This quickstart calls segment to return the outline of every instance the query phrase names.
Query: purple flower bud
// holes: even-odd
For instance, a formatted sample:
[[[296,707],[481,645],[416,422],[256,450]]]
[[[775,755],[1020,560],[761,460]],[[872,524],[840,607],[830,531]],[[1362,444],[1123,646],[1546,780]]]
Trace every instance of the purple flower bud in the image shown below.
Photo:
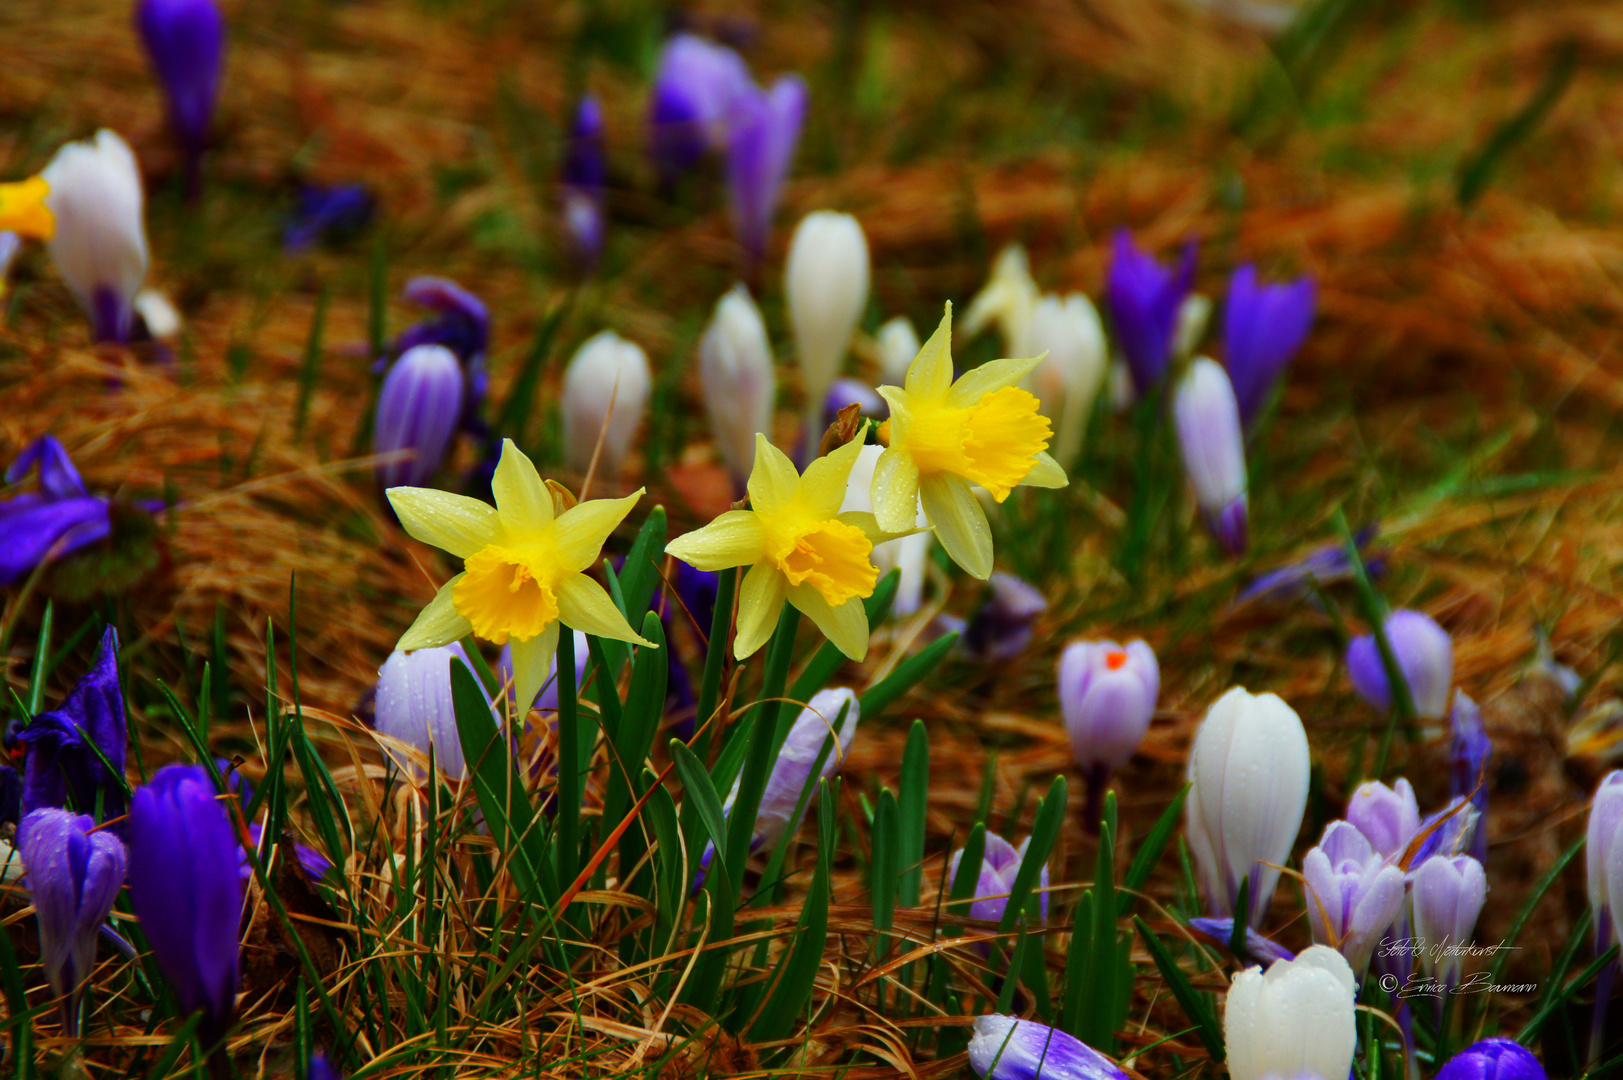
[[[1378,781],[1366,781],[1357,788],[1349,801],[1346,817],[1368,840],[1373,849],[1384,858],[1399,858],[1422,827],[1417,803],[1412,787],[1406,779],[1399,778],[1391,788]]]
[[[1450,745],[1451,795],[1470,799],[1479,816],[1469,853],[1480,862],[1486,862],[1486,818],[1488,799],[1487,771],[1492,755],[1492,743],[1483,724],[1480,708],[1462,691],[1456,690],[1450,717],[1451,740]]]
[[[313,879],[323,878],[333,867],[333,863],[319,851],[304,844],[294,843],[292,847],[294,856],[304,873]],[[239,877],[245,888],[253,876],[253,868],[249,861],[247,849],[239,847]],[[249,840],[257,851],[262,843],[263,827],[259,822],[248,824]],[[238,791],[239,798],[244,808],[251,800],[251,792]],[[247,784],[243,780],[241,787],[246,790]]]
[[[42,961],[48,981],[62,1002],[64,1027],[69,1037],[77,1037],[80,995],[93,966],[99,932],[125,879],[126,855],[124,844],[109,831],[94,831],[94,819],[58,808],[32,810],[23,820],[17,832],[18,846],[38,921]]]
[[[1410,691],[1417,714],[1423,718],[1440,719],[1448,713],[1453,670],[1453,651],[1450,636],[1429,616],[1413,610],[1399,610],[1388,616],[1385,626],[1386,636]],[[1392,708],[1392,693],[1378,647],[1372,634],[1355,638],[1349,646],[1346,659],[1350,678],[1357,693],[1375,709],[1384,712]]]
[[[1243,437],[1234,393],[1226,373],[1213,360],[1197,358],[1178,387],[1173,406],[1185,468],[1206,523],[1223,548],[1232,555],[1242,554],[1247,545],[1247,476]]]
[[[441,465],[462,413],[464,386],[463,372],[451,350],[439,345],[420,345],[409,350],[391,366],[379,393],[373,443],[374,453],[382,455],[404,451],[411,453],[377,465],[374,472],[380,489],[423,486]]]
[[[782,76],[765,92],[752,86],[734,103],[727,163],[729,199],[737,239],[753,263],[758,264],[764,255],[781,189],[794,156],[807,103],[807,87],[798,76]]]
[[[109,625],[104,632],[94,663],[56,710],[36,716],[17,736],[27,749],[23,781],[22,812],[26,815],[42,807],[71,808],[83,813],[101,812],[104,821],[121,817],[125,804],[123,777],[127,739],[125,714],[118,674],[118,639],[116,629]],[[103,757],[112,767],[102,764]]]
[[[1373,950],[1384,932],[1400,914],[1407,893],[1404,871],[1381,857],[1358,828],[1346,821],[1336,821],[1327,826],[1317,846],[1309,850],[1303,860],[1305,904],[1314,942],[1339,949],[1361,982]]]
[[[307,1070],[307,1080],[343,1080],[341,1073],[331,1065],[326,1056],[322,1052],[318,1051],[310,1055]]]
[[[394,343],[394,352],[399,355],[418,345],[433,344],[445,346],[466,366],[482,362],[488,350],[490,318],[487,306],[475,295],[448,278],[424,275],[411,278],[402,291],[402,300],[429,310],[435,317],[420,322],[405,331]],[[473,396],[482,398],[486,388],[479,385]]]
[[[1245,931],[1244,947],[1247,955],[1237,958],[1243,963],[1254,963],[1266,968],[1277,961],[1294,959],[1294,954],[1287,949],[1248,926]],[[1231,917],[1214,917],[1202,916],[1189,919],[1190,927],[1212,939],[1226,949],[1231,946],[1235,920]]]
[[[147,786],[137,789],[132,798],[128,831],[130,899],[159,968],[174,990],[182,1016],[202,1009],[204,1016],[198,1030],[206,1046],[221,1040],[231,1021],[239,982],[238,929],[242,913],[243,891],[238,869],[241,857],[237,835],[224,805],[218,801],[210,777],[201,766],[172,764],[158,771]]]
[[[1247,263],[1237,268],[1232,276],[1224,313],[1224,332],[1226,363],[1244,424],[1249,429],[1266,403],[1270,392],[1305,339],[1314,319],[1316,296],[1314,282],[1306,276],[1289,285],[1258,285],[1255,267]]]
[[[846,688],[820,690],[795,720],[774,763],[762,796],[755,824],[753,849],[768,850],[779,842],[787,831],[802,791],[837,772],[850,749],[860,717],[860,707],[855,692]],[[831,733],[835,735],[835,745],[825,760],[818,776],[812,776],[812,768],[825,741]],[[738,784],[736,780],[724,807],[729,813],[738,794]]]
[[[669,187],[682,173],[697,163],[707,150],[720,151],[727,147],[730,120],[736,100],[753,86],[745,64],[735,51],[690,34],[678,34],[667,41],[655,74],[650,103],[651,154],[663,185]]]
[[[1096,642],[1078,641],[1066,647],[1058,663],[1058,694],[1075,761],[1089,782],[1088,827],[1094,829],[1102,790],[1110,775],[1127,763],[1142,743],[1155,710],[1159,689],[1159,668],[1153,651],[1143,640],[1133,640],[1124,648],[1109,640]]]
[[[1237,597],[1236,604],[1252,601],[1282,602],[1306,594],[1311,584],[1327,585],[1350,579],[1352,575],[1352,562],[1343,543],[1335,543],[1318,548],[1304,559],[1258,577]],[[1361,553],[1369,545],[1377,528],[1369,524],[1356,533],[1353,540]],[[1365,559],[1366,574],[1377,577],[1383,568],[1381,559]]]
[[[565,156],[561,195],[564,232],[576,262],[583,267],[593,266],[601,253],[604,235],[605,201],[607,170],[604,121],[601,108],[595,97],[586,94],[578,106]]]
[[[991,595],[969,622],[963,638],[963,646],[972,657],[983,662],[993,662],[1010,659],[1024,651],[1033,640],[1035,620],[1047,610],[1048,602],[1036,588],[1011,574],[996,571],[989,578]]]
[[[1593,917],[1597,955],[1611,946],[1613,922],[1610,882],[1615,875],[1623,884],[1623,848],[1620,844],[1619,826],[1623,826],[1623,770],[1612,770],[1600,781],[1593,798],[1587,823],[1585,853],[1586,857],[1586,890]]]
[[[7,484],[21,483],[37,466],[41,491],[0,501],[0,587],[11,586],[28,575],[48,557],[59,558],[105,539],[112,529],[108,500],[89,495],[61,444],[49,434],[32,443],[4,474]]]
[[[1428,858],[1413,874],[1413,905],[1415,934],[1429,946],[1421,955],[1421,965],[1426,972],[1451,987],[1458,984],[1461,962],[1460,955],[1450,955],[1447,946],[1464,946],[1470,943],[1477,919],[1485,901],[1487,882],[1482,865],[1470,856],[1439,856]]]
[[[421,649],[409,653],[396,650],[379,670],[376,700],[376,731],[419,751],[425,761],[432,750],[438,769],[455,780],[466,776],[466,765],[457,725],[452,690],[451,664],[455,661],[470,663],[460,641],[447,646]],[[403,759],[396,762],[409,771],[421,771],[417,761]],[[496,714],[495,721],[499,726],[503,719]]]
[[[1116,233],[1113,258],[1107,282],[1107,301],[1115,331],[1140,396],[1147,394],[1166,374],[1178,326],[1179,310],[1193,283],[1197,247],[1191,242],[1186,246],[1177,269],[1169,271],[1135,245],[1128,230]]]
[[[824,416],[825,426],[833,423],[838,413],[844,408],[854,404],[858,406],[863,417],[882,419],[889,416],[889,406],[872,387],[858,379],[850,378],[839,378],[832,385],[825,399]]]
[[[309,184],[301,188],[297,205],[284,230],[283,243],[286,250],[293,252],[308,249],[329,238],[339,238],[357,232],[369,222],[376,207],[370,190],[361,182],[328,186]]]
[[[1436,1075],[1436,1080],[1546,1080],[1546,1072],[1534,1054],[1513,1040],[1501,1038],[1492,1038],[1475,1043],[1450,1059]]]
[[[1018,849],[996,834],[988,832],[985,836],[985,845],[982,865],[969,912],[971,918],[991,922],[1000,922],[1005,912],[1010,892],[1030,844],[1029,836]],[[1049,872],[1046,863],[1040,870],[1038,885],[1041,919],[1047,920],[1049,908]],[[964,851],[960,849],[951,856],[947,877],[949,883],[955,881]]]
[[[1126,1080],[1126,1074],[1108,1059],[1070,1034],[1037,1022],[994,1013],[977,1017],[968,1046],[969,1062],[976,1075],[984,1080]]]
[[[197,192],[198,163],[206,143],[222,76],[226,33],[224,20],[214,0],[142,0],[136,11],[136,23],[155,72],[167,95],[170,123],[187,162],[188,190],[194,197]]]

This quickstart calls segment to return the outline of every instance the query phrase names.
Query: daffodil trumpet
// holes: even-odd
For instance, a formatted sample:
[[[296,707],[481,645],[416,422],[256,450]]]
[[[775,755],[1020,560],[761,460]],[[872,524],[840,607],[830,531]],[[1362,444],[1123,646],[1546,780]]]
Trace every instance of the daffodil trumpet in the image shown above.
[[[749,508],[725,512],[711,523],[668,544],[666,552],[699,570],[712,571],[749,566],[740,586],[734,654],[740,661],[758,651],[771,636],[786,603],[806,615],[843,654],[857,661],[865,656],[870,635],[863,599],[872,594],[879,573],[871,558],[874,545],[894,537],[877,526],[873,513],[857,511],[840,512],[849,476],[862,446],[856,439],[813,461],[801,475],[787,456],[758,434],[753,468],[748,481]],[[913,532],[912,519],[897,534]]]
[[[951,352],[951,302],[939,325],[908,368],[904,387],[882,386],[877,389],[891,407],[891,419],[880,429],[889,446],[877,462],[871,497],[880,529],[900,533],[912,527],[919,503],[950,557],[969,574],[984,581],[991,574],[994,554],[990,525],[973,489],[979,485],[1001,504],[1016,486],[1063,487],[1069,482],[1064,470],[1046,451],[1053,433],[1049,419],[1040,414],[1038,398],[1018,385],[1045,357],[995,360],[954,379]]]
[[[604,638],[652,646],[634,631],[606,591],[584,572],[598,561],[603,544],[643,494],[642,489],[620,499],[589,500],[576,504],[557,488],[542,481],[531,460],[506,439],[491,483],[496,507],[476,499],[428,488],[393,487],[386,494],[406,533],[464,560],[464,570],[446,583],[400,639],[396,648],[406,651],[447,645],[470,634],[499,645],[510,643],[517,702],[533,701],[550,674],[561,625]]]

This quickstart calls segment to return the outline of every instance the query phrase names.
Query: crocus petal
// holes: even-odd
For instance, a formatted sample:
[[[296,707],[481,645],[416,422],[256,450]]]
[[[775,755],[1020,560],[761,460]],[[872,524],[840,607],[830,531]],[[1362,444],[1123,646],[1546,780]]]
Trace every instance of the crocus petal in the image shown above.
[[[619,499],[591,500],[578,504],[557,517],[554,529],[560,563],[569,571],[575,572],[586,569],[597,559],[606,540],[621,523],[644,493],[644,489],[639,489]]]
[[[890,533],[902,533],[913,527],[919,510],[920,486],[920,472],[912,457],[893,449],[886,449],[880,456],[875,466],[870,496],[875,515],[881,528]]]
[[[831,605],[808,583],[789,588],[787,599],[812,620],[825,637],[852,661],[864,660],[869,642],[869,627],[865,609],[860,599],[850,599],[839,605]]]
[[[948,405],[955,408],[967,408],[976,404],[985,394],[1018,384],[1044,360],[1045,355],[1023,359],[1002,359],[991,361],[971,370],[953,383],[947,397]]]
[[[652,643],[648,642],[634,631],[602,586],[584,574],[574,573],[564,577],[560,584],[558,598],[560,619],[564,624],[592,635],[652,647]]]
[[[734,649],[735,657],[740,660],[747,658],[765,644],[774,631],[788,593],[788,584],[783,575],[763,562],[752,567],[741,582]]]
[[[751,511],[727,511],[702,528],[681,536],[666,546],[666,552],[697,570],[713,572],[728,568],[758,563],[764,558],[764,531],[758,514]]]
[[[788,456],[771,444],[764,434],[757,433],[755,462],[747,486],[752,509],[769,513],[788,506],[795,498],[800,488],[800,476]]]
[[[504,439],[501,454],[492,481],[492,489],[502,523],[509,531],[518,534],[540,531],[553,521],[552,499],[530,459],[509,439]]]
[[[984,580],[990,576],[993,566],[993,541],[985,512],[966,481],[953,474],[935,474],[921,479],[919,494],[925,513],[948,555],[971,576]],[[881,525],[889,524],[884,517],[880,517]]]
[[[465,559],[487,545],[499,542],[503,531],[497,510],[483,501],[435,489],[414,487],[394,487],[385,492],[405,531],[415,539],[441,549],[456,557]]]
[[[459,574],[442,586],[433,599],[420,612],[412,624],[399,640],[396,648],[407,651],[421,648],[444,646],[461,639],[473,631],[470,621],[455,610],[452,590],[463,575]]]
[[[542,687],[551,676],[559,633],[559,623],[553,622],[534,638],[522,641],[516,639],[510,640],[515,692],[514,700],[521,702],[534,702]]]
[[[1003,1015],[983,1015],[974,1020],[974,1032],[967,1047],[969,1062],[976,1075],[986,1080],[1125,1080],[1126,1074],[1102,1055],[1070,1034],[1034,1021]]]
[[[111,529],[108,502],[99,498],[85,496],[56,502],[36,503],[8,513],[4,505],[0,504],[0,566],[0,587],[12,584],[24,577],[49,556],[61,557],[106,537]]]

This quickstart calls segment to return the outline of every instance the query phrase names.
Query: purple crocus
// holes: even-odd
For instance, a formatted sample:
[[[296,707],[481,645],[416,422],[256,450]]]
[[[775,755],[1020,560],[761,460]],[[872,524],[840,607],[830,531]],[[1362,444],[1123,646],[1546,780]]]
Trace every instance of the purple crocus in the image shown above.
[[[169,120],[184,155],[188,196],[195,198],[200,188],[200,162],[208,137],[222,75],[226,36],[225,20],[214,0],[142,0],[136,11],[136,23],[155,72],[167,95]]]
[[[1314,942],[1338,949],[1361,982],[1375,946],[1400,913],[1406,896],[1406,884],[1403,870],[1380,855],[1357,827],[1346,821],[1336,821],[1327,826],[1318,843],[1303,859],[1303,878],[1306,894],[1305,905]]]
[[[372,446],[376,455],[399,454],[396,458],[380,462],[374,469],[379,489],[423,486],[441,465],[462,416],[465,385],[463,371],[454,354],[442,345],[418,345],[406,351],[389,369],[379,393]]]
[[[240,977],[238,930],[243,906],[240,845],[227,810],[218,799],[209,775],[201,765],[173,764],[159,770],[148,785],[137,789],[131,800],[128,836],[130,900],[159,968],[173,989],[183,1017],[202,1010],[199,1032],[205,1045],[219,1044],[231,1024]]]
[[[1384,623],[1385,635],[1410,692],[1417,716],[1440,720],[1449,710],[1453,670],[1452,638],[1432,619],[1423,613],[1406,609],[1393,612]],[[1356,692],[1375,709],[1384,712],[1393,708],[1393,695],[1374,635],[1365,635],[1352,640],[1346,655],[1349,676]]]
[[[324,1053],[318,1051],[310,1055],[306,1075],[308,1080],[343,1080],[342,1074],[330,1063]]]
[[[1201,358],[1195,360],[1178,386],[1173,402],[1173,412],[1186,473],[1209,531],[1229,555],[1240,555],[1246,550],[1248,535],[1248,479],[1242,430],[1233,390],[1225,371],[1212,360]]]
[[[1106,1057],[1068,1033],[1037,1022],[1006,1015],[992,1014],[976,1017],[967,1049],[970,1066],[978,1077],[990,1080],[1125,1080],[1127,1075]]]
[[[1126,764],[1141,745],[1153,716],[1160,687],[1158,663],[1151,647],[1142,640],[1133,640],[1124,647],[1113,641],[1075,641],[1065,648],[1058,663],[1058,694],[1075,761],[1088,783],[1084,823],[1090,832],[1097,832],[1106,784],[1113,773]]]
[[[753,266],[758,266],[764,255],[781,190],[796,149],[807,104],[807,85],[796,75],[780,77],[767,91],[751,86],[733,105],[727,162],[727,180],[735,234]]]
[[[1251,602],[1283,602],[1308,594],[1312,585],[1326,586],[1352,578],[1353,565],[1345,544],[1334,543],[1319,547],[1302,559],[1258,576],[1242,591],[1235,601],[1236,605]],[[1376,536],[1376,526],[1372,524],[1360,529],[1353,537],[1354,543],[1362,555]],[[1364,559],[1366,572],[1372,579],[1384,572],[1384,558],[1374,557]]]
[[[109,831],[96,831],[93,818],[57,808],[41,808],[28,813],[17,830],[18,847],[38,922],[42,962],[48,981],[61,1002],[64,1033],[77,1038],[82,991],[93,966],[99,932],[124,882],[127,862],[124,844]]]
[[[1385,858],[1399,858],[1422,827],[1416,798],[1411,783],[1400,777],[1391,788],[1379,781],[1365,781],[1355,790],[1348,803],[1346,817],[1369,841],[1374,850]]]
[[[1193,285],[1197,246],[1192,242],[1186,245],[1176,269],[1168,269],[1135,245],[1128,230],[1118,230],[1114,240],[1114,255],[1107,281],[1107,301],[1114,329],[1140,397],[1147,395],[1166,375],[1177,330],[1180,307]]]
[[[1248,925],[1245,931],[1244,947],[1246,955],[1237,958],[1244,964],[1254,963],[1266,968],[1277,961],[1294,959],[1294,953],[1263,935]],[[1189,919],[1190,927],[1215,941],[1226,949],[1231,948],[1235,921],[1233,917],[1200,916]]]
[[[297,205],[284,230],[283,242],[286,250],[296,252],[313,247],[325,240],[344,236],[358,231],[370,221],[375,209],[375,201],[369,189],[361,182],[333,185],[307,184],[301,187]]]
[[[684,32],[669,39],[663,49],[654,79],[649,108],[651,152],[662,185],[668,189],[709,151],[726,150],[734,104],[752,85],[747,68],[736,51]]]
[[[996,662],[1010,659],[1024,651],[1033,639],[1035,620],[1048,609],[1048,602],[1036,588],[1012,574],[997,571],[989,577],[991,595],[969,621],[963,633],[962,646],[972,658],[985,662]]]
[[[1450,1059],[1436,1075],[1436,1080],[1546,1080],[1546,1072],[1534,1054],[1513,1040],[1501,1038],[1492,1038],[1474,1043]]]
[[[89,494],[63,446],[54,436],[44,435],[29,445],[4,473],[7,484],[18,484],[37,468],[40,490],[0,502],[0,588],[15,584],[42,562],[59,558],[106,538],[111,530],[109,500]]]
[[[1438,855],[1425,860],[1412,875],[1413,914],[1415,934],[1421,940],[1443,949],[1425,949],[1420,958],[1424,971],[1449,987],[1458,986],[1462,961],[1460,954],[1448,950],[1446,946],[1461,947],[1470,944],[1477,919],[1485,902],[1487,883],[1482,865],[1468,855]]]
[[[585,269],[595,265],[601,253],[605,229],[605,196],[607,180],[607,168],[604,121],[601,107],[595,96],[585,95],[577,108],[565,155],[561,186],[561,214],[564,233],[576,262]]]
[[[1029,838],[1017,848],[996,834],[987,832],[982,863],[969,911],[970,918],[990,922],[999,922],[1004,916],[1011,889],[1021,867],[1030,842]],[[1042,920],[1047,920],[1049,907],[1048,887],[1049,873],[1046,864],[1040,870],[1037,887]],[[949,882],[955,881],[964,852],[961,848],[953,854],[949,863],[947,878]]]
[[[889,416],[889,404],[868,384],[858,379],[850,378],[838,378],[832,385],[825,399],[824,414],[824,429],[833,424],[839,412],[853,403],[859,407],[861,416],[882,420]]]
[[[125,804],[123,773],[127,744],[126,721],[118,673],[118,635],[111,625],[105,631],[92,667],[56,709],[34,717],[17,735],[27,749],[23,780],[22,811],[24,815],[43,807],[71,808],[82,813],[94,813],[99,808],[104,821],[121,817]]]
[[[1450,783],[1452,796],[1470,799],[1478,815],[1477,825],[1473,833],[1470,854],[1480,862],[1486,863],[1486,818],[1488,799],[1488,769],[1492,754],[1492,742],[1485,729],[1480,708],[1462,691],[1456,690],[1450,717]]]
[[[1245,264],[1234,270],[1224,311],[1225,360],[1245,426],[1249,429],[1266,404],[1270,393],[1308,334],[1315,315],[1316,290],[1312,279],[1304,277],[1291,284],[1259,285],[1254,265]]]
[[[1614,938],[1614,891],[1623,900],[1623,835],[1623,770],[1614,769],[1604,776],[1595,790],[1586,827],[1585,853],[1586,863],[1586,891],[1592,914],[1594,951],[1597,956],[1609,949]],[[1597,1063],[1604,1048],[1605,1018],[1618,965],[1609,963],[1600,971],[1595,999],[1589,1057],[1590,1064]]]

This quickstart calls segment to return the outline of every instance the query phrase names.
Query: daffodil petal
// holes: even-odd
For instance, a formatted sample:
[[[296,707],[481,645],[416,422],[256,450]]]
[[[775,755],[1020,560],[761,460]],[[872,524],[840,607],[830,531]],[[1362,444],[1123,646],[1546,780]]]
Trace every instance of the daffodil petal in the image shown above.
[[[504,439],[502,450],[492,481],[492,490],[500,518],[509,531],[517,534],[530,533],[542,530],[553,521],[553,500],[530,459],[509,439]]]
[[[41,176],[35,176],[24,180],[0,185],[0,228],[44,241],[50,240],[54,234],[55,218],[46,201],[50,186]]]
[[[911,396],[934,398],[944,397],[950,390],[953,374],[950,348],[952,328],[950,300],[945,306],[944,316],[935,331],[923,346],[908,370],[905,382],[905,390]]]
[[[643,495],[644,489],[638,490],[619,499],[591,500],[578,504],[557,517],[552,529],[560,564],[566,572],[575,573],[587,568],[599,559],[603,545]]]
[[[740,587],[734,650],[736,659],[742,660],[756,652],[771,636],[777,625],[788,591],[787,581],[777,570],[764,563],[753,566],[745,576]]]
[[[688,533],[667,544],[665,552],[698,570],[714,571],[761,562],[764,557],[764,529],[760,518],[754,511],[727,511],[702,528]]]
[[[920,485],[920,495],[925,513],[950,558],[973,577],[985,580],[993,569],[993,544],[991,532],[985,513],[967,481],[952,474],[934,474],[923,479]]]
[[[1064,469],[1052,456],[1045,452],[1039,452],[1035,457],[1035,464],[1020,483],[1024,486],[1051,488],[1062,488],[1068,484],[1068,477]]]
[[[953,384],[947,396],[947,405],[957,408],[968,408],[976,404],[984,395],[1019,383],[1047,357],[1046,352],[1037,357],[1026,359],[1001,359],[988,362],[966,373]]]
[[[652,645],[635,632],[604,589],[596,581],[578,572],[566,576],[560,581],[558,602],[561,622],[565,625],[594,636],[643,645]]]
[[[400,638],[396,647],[406,651],[447,645],[468,635],[472,630],[471,623],[455,610],[452,594],[454,586],[463,576],[459,574],[443,585],[432,600],[423,608],[411,626]]]
[[[899,538],[898,534],[889,533],[880,527],[874,514],[866,511],[846,511],[837,515],[834,519],[862,530],[870,543],[876,545]],[[911,529],[899,535],[907,535],[920,530]]]
[[[483,501],[434,489],[410,487],[394,487],[387,490],[386,495],[405,531],[415,539],[442,549],[454,556],[465,559],[486,546],[500,541],[502,530],[497,511]]]
[[[757,433],[755,461],[747,485],[751,509],[770,512],[788,505],[794,500],[799,489],[800,477],[792,462],[785,454],[770,443],[762,433]]]
[[[514,639],[510,642],[515,688],[515,700],[519,702],[533,702],[542,688],[551,676],[559,633],[559,622],[553,622],[535,637],[522,641]]]
[[[865,657],[869,642],[869,625],[862,600],[853,598],[838,605],[830,605],[817,590],[809,585],[803,584],[790,588],[787,599],[811,620],[831,643],[850,659],[860,661]]]
[[[862,439],[853,439],[827,455],[816,459],[808,466],[800,481],[800,496],[802,504],[815,517],[825,519],[836,515],[844,499],[848,479],[862,447]]]
[[[879,526],[886,531],[900,533],[914,527],[917,515],[920,485],[919,469],[911,457],[895,449],[886,449],[877,460],[870,496]]]

